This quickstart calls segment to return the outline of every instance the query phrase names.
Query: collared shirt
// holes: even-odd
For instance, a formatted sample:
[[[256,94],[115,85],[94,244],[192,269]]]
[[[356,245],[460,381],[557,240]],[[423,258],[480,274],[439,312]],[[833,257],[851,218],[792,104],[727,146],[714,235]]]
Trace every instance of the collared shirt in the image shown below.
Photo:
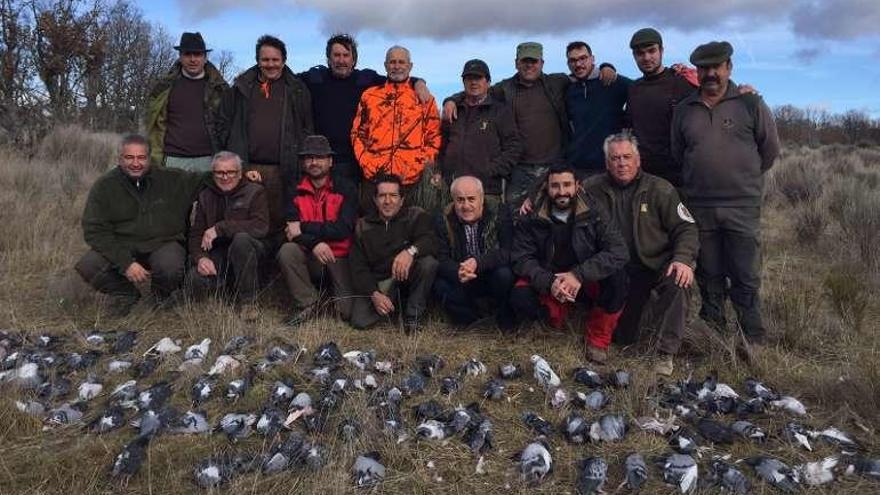
[[[475,223],[473,224],[464,224],[465,240],[465,249],[467,256],[476,258],[480,256],[479,243],[479,225]]]

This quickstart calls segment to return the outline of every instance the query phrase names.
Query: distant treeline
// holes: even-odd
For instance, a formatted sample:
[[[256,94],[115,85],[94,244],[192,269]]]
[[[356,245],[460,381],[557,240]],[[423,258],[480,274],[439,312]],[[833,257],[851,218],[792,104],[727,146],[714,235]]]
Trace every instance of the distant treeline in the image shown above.
[[[116,132],[132,131],[142,125],[150,88],[166,72],[176,59],[174,40],[161,25],[151,23],[145,19],[141,10],[126,0],[0,0],[0,142],[30,149],[53,125],[74,123],[93,130]],[[785,104],[774,110],[781,138],[787,143],[812,146],[833,144],[880,145],[880,120],[873,119],[865,112],[853,110],[840,114],[810,108],[804,109]],[[220,50],[211,54],[211,60],[229,81],[235,73],[230,50]]]

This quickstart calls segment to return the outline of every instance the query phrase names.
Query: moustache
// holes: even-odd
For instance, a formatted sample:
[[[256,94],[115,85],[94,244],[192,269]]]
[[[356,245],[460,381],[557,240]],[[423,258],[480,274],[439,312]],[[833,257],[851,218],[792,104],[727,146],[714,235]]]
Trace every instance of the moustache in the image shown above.
[[[716,83],[720,83],[720,79],[716,76],[705,76],[701,81],[702,84],[704,84],[712,82]]]

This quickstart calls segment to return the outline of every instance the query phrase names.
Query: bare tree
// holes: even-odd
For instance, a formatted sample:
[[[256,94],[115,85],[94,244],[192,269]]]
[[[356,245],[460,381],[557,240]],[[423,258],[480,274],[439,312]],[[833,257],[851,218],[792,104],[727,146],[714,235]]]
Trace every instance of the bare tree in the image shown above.
[[[235,76],[240,72],[240,68],[234,63],[234,56],[232,51],[224,49],[219,51],[218,56],[212,62],[217,68],[224,79],[230,82],[234,80]]]

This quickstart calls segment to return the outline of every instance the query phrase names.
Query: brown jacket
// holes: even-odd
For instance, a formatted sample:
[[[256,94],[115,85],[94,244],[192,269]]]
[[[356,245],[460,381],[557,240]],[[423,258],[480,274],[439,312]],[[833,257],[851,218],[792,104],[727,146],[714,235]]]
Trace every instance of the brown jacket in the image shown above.
[[[189,232],[188,240],[189,252],[193,263],[197,263],[198,259],[208,255],[201,247],[201,240],[205,231],[212,227],[216,228],[218,240],[230,241],[238,233],[246,233],[257,239],[263,238],[267,235],[269,227],[268,205],[264,186],[243,179],[233,191],[223,192],[213,184],[199,192],[194,220]]]

